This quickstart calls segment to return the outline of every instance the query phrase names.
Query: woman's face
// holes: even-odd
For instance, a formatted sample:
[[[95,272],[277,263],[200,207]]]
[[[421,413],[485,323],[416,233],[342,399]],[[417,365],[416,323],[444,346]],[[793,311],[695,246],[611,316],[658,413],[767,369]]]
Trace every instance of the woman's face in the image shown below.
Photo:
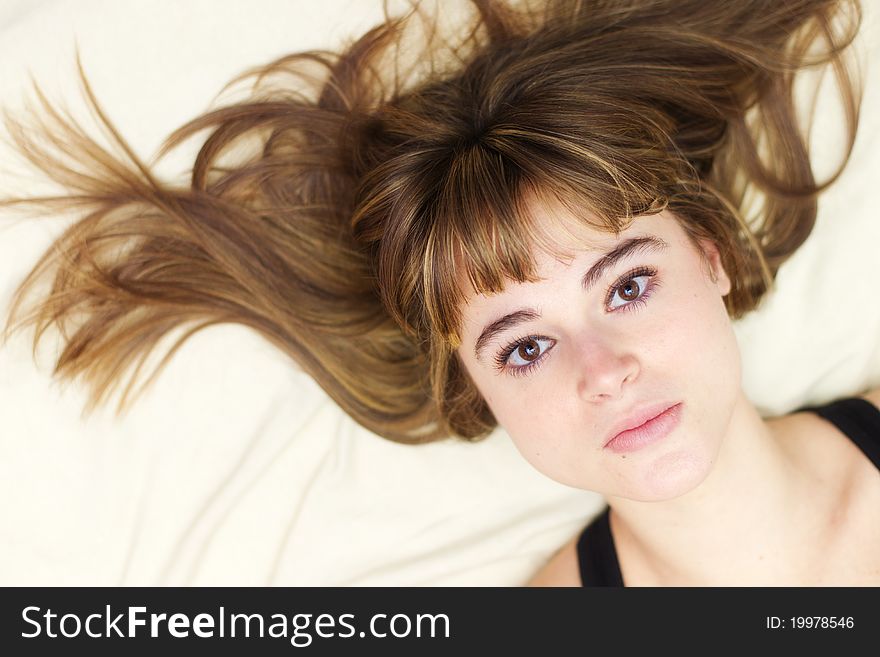
[[[536,251],[539,283],[511,283],[499,295],[471,295],[463,310],[462,343],[457,353],[494,415],[526,459],[541,472],[561,483],[610,495],[645,501],[671,499],[687,492],[703,481],[718,453],[740,391],[740,356],[723,299],[731,287],[713,244],[705,243],[707,263],[670,213],[637,218],[618,238],[564,219],[570,231],[556,230],[553,238],[574,258],[562,261],[543,251]],[[676,425],[662,438],[633,449],[606,446],[608,440],[639,416],[679,403]],[[548,215],[539,211],[538,216],[545,229],[554,230]],[[617,248],[619,257],[606,257]],[[663,419],[650,425],[662,428]]]

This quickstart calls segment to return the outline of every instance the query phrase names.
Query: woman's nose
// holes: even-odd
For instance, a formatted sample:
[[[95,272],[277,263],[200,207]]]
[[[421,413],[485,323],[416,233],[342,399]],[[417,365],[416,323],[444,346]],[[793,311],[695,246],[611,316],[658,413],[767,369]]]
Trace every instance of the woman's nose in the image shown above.
[[[639,371],[639,361],[631,350],[621,346],[594,340],[590,340],[582,346],[578,376],[578,391],[581,398],[593,402],[618,398],[624,391],[626,387],[637,379]]]

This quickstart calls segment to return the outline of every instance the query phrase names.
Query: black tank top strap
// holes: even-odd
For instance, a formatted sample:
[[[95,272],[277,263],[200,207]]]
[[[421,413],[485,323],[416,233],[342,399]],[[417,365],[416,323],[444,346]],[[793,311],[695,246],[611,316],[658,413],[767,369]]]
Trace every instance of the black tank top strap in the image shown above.
[[[868,400],[858,397],[848,397],[824,405],[801,407],[798,411],[810,411],[815,413],[832,423],[855,443],[873,464],[880,470],[880,409]]]
[[[610,530],[609,517],[610,508],[606,506],[603,512],[583,530],[577,544],[577,553],[582,585],[589,586],[624,587],[612,534]]]

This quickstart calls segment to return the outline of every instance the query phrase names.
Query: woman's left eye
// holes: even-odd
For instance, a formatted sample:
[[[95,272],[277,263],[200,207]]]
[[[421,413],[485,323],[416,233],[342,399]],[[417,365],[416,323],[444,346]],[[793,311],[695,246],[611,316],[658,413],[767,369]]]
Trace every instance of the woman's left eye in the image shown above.
[[[620,278],[609,288],[606,301],[606,305],[613,310],[640,305],[645,302],[652,289],[656,287],[657,282],[652,280],[656,274],[655,270],[647,268],[639,268],[629,272]],[[615,303],[616,299],[620,299],[620,303]]]

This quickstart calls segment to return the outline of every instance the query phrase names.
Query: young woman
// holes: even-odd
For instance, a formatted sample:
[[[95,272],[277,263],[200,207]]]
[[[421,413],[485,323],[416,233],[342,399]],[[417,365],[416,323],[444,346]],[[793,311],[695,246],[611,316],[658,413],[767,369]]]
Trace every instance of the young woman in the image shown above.
[[[390,18],[339,54],[307,53],[284,58],[257,72],[253,100],[202,115],[170,136],[165,151],[205,128],[211,128],[185,189],[158,181],[115,134],[121,157],[101,149],[49,107],[48,142],[19,123],[9,125],[21,151],[71,192],[59,197],[8,201],[84,212],[22,283],[12,317],[29,297],[37,302],[18,324],[36,327],[35,341],[54,324],[65,338],[56,372],[91,383],[93,405],[103,402],[124,371],[135,365],[120,403],[125,405],[151,348],[172,329],[191,324],[193,331],[220,321],[249,325],[291,356],[359,423],[390,440],[417,444],[453,435],[476,441],[501,424],[530,464],[557,481],[605,494],[610,509],[536,575],[535,584],[880,584],[880,528],[874,520],[880,499],[877,391],[816,411],[763,420],[742,393],[737,346],[729,323],[758,306],[782,263],[806,240],[815,222],[817,195],[838,176],[816,181],[793,95],[796,72],[825,64],[835,73],[849,127],[846,154],[853,145],[859,98],[844,57],[860,19],[855,2],[804,0],[785,3],[655,0],[507,3],[474,0],[471,21],[412,54],[407,20]],[[48,297],[35,294],[42,281],[50,281]]]

